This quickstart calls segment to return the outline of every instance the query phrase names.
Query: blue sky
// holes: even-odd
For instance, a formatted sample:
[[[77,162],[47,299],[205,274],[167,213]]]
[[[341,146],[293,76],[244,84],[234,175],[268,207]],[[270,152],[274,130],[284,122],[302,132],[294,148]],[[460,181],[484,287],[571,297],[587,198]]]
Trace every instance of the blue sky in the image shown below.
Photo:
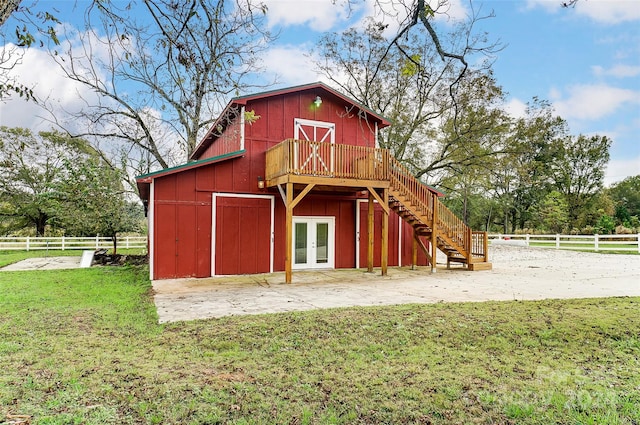
[[[500,40],[506,47],[496,55],[493,68],[497,82],[509,93],[507,108],[514,115],[522,114],[526,103],[535,96],[551,101],[556,112],[568,121],[572,133],[608,135],[612,140],[611,157],[605,180],[609,184],[630,175],[640,174],[640,0],[581,0],[574,9],[560,9],[561,0],[488,0],[473,2],[473,7],[487,13],[494,11],[495,17],[482,22],[482,28],[495,40]],[[373,11],[372,3],[367,0],[349,14],[340,0],[334,5],[331,0],[266,0],[269,10],[267,17],[269,26],[281,34],[264,58],[266,75],[279,75],[280,86],[301,84],[322,79],[304,59],[324,31],[340,31],[352,25],[357,25],[363,16]],[[56,98],[62,107],[72,109],[72,104],[78,101],[73,85],[64,80],[44,53],[35,48],[26,53],[21,65],[15,69],[22,81],[35,85],[37,92]],[[44,127],[37,108],[18,99],[13,99],[0,105],[0,125],[38,128]],[[58,17],[73,24],[82,18],[83,2],[78,0],[76,12],[71,12],[74,1],[39,1],[38,6],[46,8],[54,7],[60,10]],[[445,27],[456,19],[464,18],[470,9],[468,0],[448,0],[449,21],[442,19],[438,24]]]

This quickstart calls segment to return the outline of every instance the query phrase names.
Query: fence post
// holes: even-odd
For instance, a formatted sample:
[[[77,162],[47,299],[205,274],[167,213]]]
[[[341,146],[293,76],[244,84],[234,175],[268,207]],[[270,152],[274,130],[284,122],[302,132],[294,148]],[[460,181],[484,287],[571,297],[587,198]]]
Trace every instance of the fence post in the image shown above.
[[[640,233],[638,233],[637,238],[638,249],[638,253],[640,253]]]
[[[594,236],[594,245],[596,253],[598,250],[599,252],[599,236],[600,235],[596,234]]]
[[[129,236],[127,236],[126,239],[126,247],[128,250],[129,246]]]
[[[98,250],[99,248],[99,235],[96,235],[95,242],[95,250]]]
[[[558,234],[556,234],[556,249],[559,249],[560,247],[560,235]]]
[[[61,242],[61,248],[64,252],[65,248],[65,237],[63,234]]]
[[[528,234],[525,235],[526,246],[529,246],[530,244],[530,235]]]
[[[31,237],[27,236],[26,241],[26,251],[29,251],[30,249],[30,238]]]

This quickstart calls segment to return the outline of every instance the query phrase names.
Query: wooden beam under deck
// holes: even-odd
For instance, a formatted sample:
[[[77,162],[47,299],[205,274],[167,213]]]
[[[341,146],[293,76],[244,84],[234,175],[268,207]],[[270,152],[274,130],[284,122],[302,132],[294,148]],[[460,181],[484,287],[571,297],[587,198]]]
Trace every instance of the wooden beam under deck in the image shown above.
[[[388,191],[384,191],[385,194],[381,197],[379,195],[373,187],[366,187],[369,192],[383,209],[387,215],[388,213],[389,215],[390,208],[388,204]]]
[[[388,189],[383,189],[383,193],[381,205],[383,209],[382,226],[382,236],[381,259],[381,272],[382,276],[386,276],[388,272],[388,249],[389,245],[388,241],[389,231],[389,198]]]
[[[432,256],[427,248],[424,244],[419,238],[418,234],[414,232],[414,237],[413,241],[415,249],[414,259],[414,263],[417,263],[417,248],[419,247],[423,252],[427,258],[430,264],[433,264]]]
[[[351,189],[356,188],[363,190],[370,188],[380,189],[385,188],[389,188],[390,184],[389,180],[369,180],[359,179],[337,178],[322,176],[288,174],[265,181],[267,187],[273,187],[282,184],[290,183],[307,185],[312,184],[319,186],[342,187]]]
[[[369,273],[373,272],[374,250],[374,196],[370,191],[368,197],[367,221],[368,241],[367,245],[368,249],[367,254],[367,270]]]
[[[285,248],[285,282],[289,285],[292,281],[292,236],[293,230],[292,226],[293,222],[293,183],[288,183],[285,188],[286,196],[286,202],[285,206],[286,212],[286,220],[285,225],[286,229]]]

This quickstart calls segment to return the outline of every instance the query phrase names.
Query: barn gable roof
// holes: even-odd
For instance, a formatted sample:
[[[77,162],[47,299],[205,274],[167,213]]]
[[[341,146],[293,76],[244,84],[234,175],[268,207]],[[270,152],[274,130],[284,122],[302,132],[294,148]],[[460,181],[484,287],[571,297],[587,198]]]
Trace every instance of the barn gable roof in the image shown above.
[[[261,99],[309,90],[322,90],[361,110],[378,122],[379,128],[390,126],[391,122],[381,115],[376,113],[367,107],[321,82],[316,82],[307,84],[278,89],[263,92],[254,94],[236,97],[231,100],[192,153],[190,159],[198,158],[218,137],[221,133],[220,128],[224,129],[229,122],[230,124],[229,114],[233,114],[238,113],[237,107],[244,106],[249,102],[254,100]]]

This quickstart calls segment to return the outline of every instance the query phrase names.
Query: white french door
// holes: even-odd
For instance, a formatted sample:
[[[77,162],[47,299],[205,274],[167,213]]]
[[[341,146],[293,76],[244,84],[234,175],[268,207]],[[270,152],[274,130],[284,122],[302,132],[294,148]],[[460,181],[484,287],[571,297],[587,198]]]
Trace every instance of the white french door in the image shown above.
[[[335,132],[335,124],[331,123],[295,118],[294,121],[294,139],[319,142],[308,147],[296,148],[294,167],[303,174],[331,175],[334,170],[333,162],[334,156]]]
[[[335,217],[293,217],[292,264],[292,269],[334,268],[335,260]]]

